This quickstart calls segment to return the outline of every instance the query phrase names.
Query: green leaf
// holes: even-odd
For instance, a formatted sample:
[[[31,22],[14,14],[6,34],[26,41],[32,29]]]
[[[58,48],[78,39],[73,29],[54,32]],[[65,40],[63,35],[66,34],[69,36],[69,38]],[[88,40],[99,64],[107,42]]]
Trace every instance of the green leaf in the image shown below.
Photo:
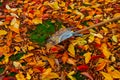
[[[17,53],[17,54],[10,56],[10,60],[14,61],[19,60],[20,60],[20,58],[26,53]]]
[[[9,76],[13,76],[13,77],[18,73],[12,72],[7,75]]]
[[[3,60],[5,56],[3,54],[0,58],[0,62],[1,61]]]
[[[88,26],[89,26],[87,21],[82,22],[83,25]]]
[[[2,6],[2,2],[0,2],[0,6]]]
[[[0,68],[0,74],[4,72],[5,68]]]
[[[85,76],[81,75],[79,71],[77,72],[75,72],[77,73],[73,75],[76,79],[77,80],[85,80],[87,78]]]

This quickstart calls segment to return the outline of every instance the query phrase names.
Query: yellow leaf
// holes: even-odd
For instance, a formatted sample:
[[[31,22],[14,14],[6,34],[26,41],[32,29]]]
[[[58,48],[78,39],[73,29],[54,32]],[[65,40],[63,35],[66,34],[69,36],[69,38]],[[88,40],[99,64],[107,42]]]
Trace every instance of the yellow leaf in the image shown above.
[[[72,57],[75,57],[75,51],[74,46],[75,45],[71,44],[68,46],[68,50],[70,53],[68,54]]]
[[[116,69],[112,66],[108,67],[107,68],[108,73],[115,70]]]
[[[44,71],[46,72],[43,72],[42,76],[42,80],[50,80],[55,78],[59,78],[59,75],[57,73],[51,72],[52,70],[53,69],[49,68]]]
[[[110,75],[114,78],[119,78],[120,80],[120,72],[117,70],[112,66],[110,67],[108,67],[107,70]]]
[[[59,10],[60,8],[57,1],[55,2],[53,2],[48,5],[55,10]]]
[[[26,79],[29,80],[31,79],[31,77],[29,73],[27,73]]]
[[[52,70],[53,69],[49,68],[44,71],[46,72],[43,72],[42,76],[42,80],[48,76],[51,72]]]
[[[113,80],[113,79],[110,74],[106,73],[101,71],[100,73],[105,77],[105,80]]]
[[[7,64],[9,61],[9,56],[6,55],[4,59],[5,64]]]
[[[115,15],[114,13],[114,17],[116,17],[120,16],[120,13],[116,13]]]
[[[91,58],[91,54],[92,53],[88,52],[84,54],[85,58],[85,62],[86,64],[89,63],[89,62]]]
[[[55,65],[54,67],[55,63],[54,59],[50,58],[47,59],[52,68],[55,68]]]
[[[113,41],[117,43],[118,42],[117,35],[113,35],[112,38]]]
[[[104,68],[106,65],[106,61],[104,61],[99,64],[97,66],[96,70],[99,71],[103,69],[104,69]]]
[[[61,2],[60,6],[63,7],[65,7],[65,2],[61,1]]]
[[[41,67],[45,65],[46,63],[41,60],[37,61],[37,62],[36,66],[40,66]]]
[[[16,51],[20,51],[20,47],[19,46],[15,46]]]
[[[94,35],[91,34],[89,37],[88,42],[91,43],[94,41]]]
[[[46,57],[47,56],[41,56],[42,60],[47,60],[52,68],[54,68],[55,63],[54,59]]]
[[[17,80],[26,80],[23,74],[21,72],[17,74],[15,75],[17,76],[15,76]]]
[[[6,35],[7,33],[8,32],[4,30],[0,30],[0,37],[2,35]]]
[[[119,78],[120,80],[120,72],[117,70],[115,70],[109,73],[113,78]]]
[[[108,45],[104,43],[101,45],[101,49],[103,53],[107,59],[110,57],[111,53],[108,49],[107,46]]]
[[[31,21],[35,24],[39,24],[42,23],[42,19],[36,18]]]
[[[29,51],[34,49],[34,47],[32,46],[28,46],[28,49]]]
[[[70,80],[77,80],[71,75],[75,74],[75,71],[72,71],[67,74],[68,78],[70,78]]]
[[[28,53],[30,54],[25,55],[19,59],[25,59],[34,55],[33,53]]]
[[[59,75],[57,73],[51,72],[47,77],[47,79],[51,80],[52,79],[59,78]]]

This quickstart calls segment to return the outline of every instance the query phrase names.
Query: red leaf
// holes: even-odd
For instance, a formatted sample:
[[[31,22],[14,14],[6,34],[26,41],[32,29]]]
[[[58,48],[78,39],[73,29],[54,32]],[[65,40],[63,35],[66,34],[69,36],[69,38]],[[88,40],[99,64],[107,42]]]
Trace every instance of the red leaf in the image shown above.
[[[91,60],[95,60],[100,58],[104,58],[104,55],[102,54],[100,55],[95,55],[91,57]]]
[[[86,65],[80,65],[76,68],[80,71],[86,71],[90,68]]]

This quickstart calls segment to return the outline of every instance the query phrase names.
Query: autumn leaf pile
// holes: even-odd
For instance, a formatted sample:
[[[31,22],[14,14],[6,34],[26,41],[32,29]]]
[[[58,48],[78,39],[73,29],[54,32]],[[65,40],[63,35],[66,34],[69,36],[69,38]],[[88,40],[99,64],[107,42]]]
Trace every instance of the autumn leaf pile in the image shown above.
[[[79,30],[90,26],[98,23],[104,21],[108,20],[114,17],[120,16],[120,0],[1,0],[0,5],[0,80],[120,80],[120,20],[113,22],[108,23],[102,26],[91,29],[83,32],[83,37],[72,37],[64,41],[57,45],[52,46],[48,50],[48,46],[43,46],[46,44],[46,40],[61,27],[68,27],[76,29],[74,30]]]

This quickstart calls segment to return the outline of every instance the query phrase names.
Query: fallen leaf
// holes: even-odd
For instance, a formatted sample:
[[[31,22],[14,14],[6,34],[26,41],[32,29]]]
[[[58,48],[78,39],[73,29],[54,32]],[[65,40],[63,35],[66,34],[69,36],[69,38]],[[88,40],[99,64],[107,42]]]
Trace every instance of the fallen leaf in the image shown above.
[[[100,73],[104,76],[106,80],[113,80],[113,79],[110,74],[109,74],[105,72],[101,71]]]
[[[67,62],[68,58],[68,53],[66,52],[65,51],[62,57],[62,60],[64,64]]]
[[[85,62],[86,64],[89,63],[89,62],[91,58],[91,54],[93,53],[88,52],[83,55],[84,57],[85,55]]]
[[[76,80],[72,75],[76,73],[73,71],[72,71],[67,74],[68,78],[70,78],[70,80]]]
[[[20,62],[14,61],[13,63],[14,67],[18,69],[22,66]]]
[[[81,74],[89,78],[90,80],[94,80],[92,76],[87,72],[81,72]]]
[[[72,58],[68,58],[67,63],[69,64],[76,65],[76,60]]]
[[[26,79],[29,80],[31,80],[31,77],[29,73],[27,73]]]
[[[34,55],[33,53],[27,53],[29,54],[25,55],[19,59],[25,59]]]
[[[89,37],[88,42],[91,43],[95,40],[94,39],[95,36],[91,34]]]
[[[77,69],[80,71],[87,71],[89,69],[88,65],[86,65],[83,64],[78,66],[77,65]]]
[[[54,59],[50,58],[47,59],[49,63],[54,70],[55,67],[55,63]]]
[[[42,25],[42,19],[36,18],[31,21],[35,24],[40,24],[41,23]]]
[[[112,38],[113,41],[117,43],[118,42],[117,35],[113,35]]]
[[[28,50],[30,51],[34,49],[34,47],[32,46],[28,46]]]
[[[60,8],[57,1],[53,2],[48,5],[55,10],[59,10]]]
[[[8,32],[4,30],[0,30],[0,37],[2,35],[6,35],[7,33]]]
[[[15,76],[17,80],[26,80],[24,75],[20,72],[17,74],[15,75],[17,76]]]
[[[104,69],[104,68],[106,65],[106,61],[102,61],[102,62],[98,64],[96,70],[99,71],[103,69]]]
[[[108,45],[104,43],[101,45],[101,49],[103,53],[107,59],[110,57],[111,53],[108,49],[107,46]]]
[[[71,43],[68,47],[69,54],[71,57],[75,57],[75,51],[73,43],[72,45]]]
[[[48,80],[56,78],[59,78],[59,75],[56,73],[52,72],[52,70],[53,69],[49,68],[45,70],[46,71],[42,73],[42,80]]]

